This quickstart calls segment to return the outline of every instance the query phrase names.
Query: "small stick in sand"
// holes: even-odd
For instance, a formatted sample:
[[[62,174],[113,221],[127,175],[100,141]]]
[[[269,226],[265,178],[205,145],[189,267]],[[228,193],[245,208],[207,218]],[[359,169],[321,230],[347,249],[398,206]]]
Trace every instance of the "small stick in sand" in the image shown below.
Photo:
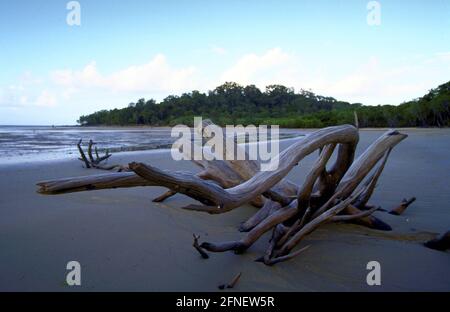
[[[390,211],[389,213],[393,215],[400,215],[407,209],[409,205],[415,201],[416,199],[417,198],[413,197],[408,200],[407,199],[403,199],[399,206],[398,206]]]
[[[199,246],[198,241],[198,240],[200,237],[199,235],[193,234],[194,239],[193,246],[193,247],[199,252],[203,259],[208,259],[209,257],[209,255]]]
[[[242,271],[235,275],[235,276],[231,281],[229,284],[223,284],[218,286],[218,288],[222,290],[226,288],[234,288],[235,284],[236,285],[240,278],[242,274]]]
[[[437,237],[437,238],[426,242],[424,245],[429,248],[441,251],[446,251],[444,250],[450,249],[450,231],[447,231],[447,232]]]

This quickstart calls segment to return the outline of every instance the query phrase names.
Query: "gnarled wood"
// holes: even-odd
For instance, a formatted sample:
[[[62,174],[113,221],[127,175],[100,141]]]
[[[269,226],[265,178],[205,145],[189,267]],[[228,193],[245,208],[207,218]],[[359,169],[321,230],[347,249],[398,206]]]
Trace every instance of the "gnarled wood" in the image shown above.
[[[164,171],[142,163],[133,163],[129,164],[129,168],[142,177],[152,183],[167,187],[196,199],[208,206],[203,209],[199,207],[192,208],[191,210],[204,211],[211,213],[221,213],[229,211],[250,201],[256,196],[261,194],[270,189],[275,185],[303,158],[319,148],[329,144],[338,143],[345,143],[352,144],[357,141],[358,135],[356,129],[352,126],[337,126],[319,130],[307,136],[300,142],[295,143],[285,150],[272,162],[279,165],[271,171],[260,171],[250,179],[239,185],[225,190],[217,185],[202,180],[192,174],[177,172]],[[216,206],[215,212],[211,206]]]
[[[303,237],[311,232],[320,225],[330,221],[337,214],[345,209],[358,197],[365,192],[371,192],[367,190],[373,185],[372,181],[378,179],[379,173],[384,167],[384,163],[390,150],[394,146],[406,137],[396,132],[388,131],[368,148],[369,153],[364,153],[355,161],[346,173],[338,185],[334,194],[321,208],[317,210],[316,215],[313,219],[300,227],[295,229],[296,233],[289,238],[275,255],[274,259],[288,255],[293,248],[298,244]],[[250,231],[248,235],[242,239],[234,242],[216,243],[203,242],[201,246],[209,251],[218,252],[233,250],[236,252],[241,252],[245,250],[259,238],[263,234],[278,224],[286,221],[298,213],[298,205],[293,207],[291,202],[291,205],[281,208],[271,215],[267,216],[260,224]],[[321,159],[329,159],[331,147],[323,150],[323,155],[312,169],[310,177],[315,178],[323,167]],[[375,173],[370,179],[369,183],[362,185],[355,195],[351,195],[364,178],[377,164],[383,156],[385,155],[384,159],[375,171]],[[310,188],[308,185],[311,183],[307,181],[305,190],[309,193]],[[270,263],[266,255],[265,262]],[[298,226],[297,221],[294,226]]]
[[[234,241],[213,243],[209,242],[198,243],[199,237],[194,235],[194,247],[204,258],[208,257],[205,251],[220,252],[231,250],[241,254],[264,234],[273,229],[273,233],[265,254],[260,260],[269,265],[292,259],[308,247],[293,251],[303,238],[323,224],[330,222],[352,222],[382,230],[391,229],[388,225],[371,215],[379,208],[374,207],[364,211],[368,207],[367,203],[372,195],[392,149],[407,136],[394,130],[387,131],[374,142],[354,161],[355,151],[359,138],[357,129],[349,124],[321,129],[310,134],[286,148],[272,162],[272,171],[259,171],[260,163],[254,160],[193,160],[202,170],[197,175],[189,172],[163,170],[147,164],[131,162],[128,167],[134,172],[116,173],[39,182],[39,193],[51,194],[120,187],[151,186],[162,186],[170,189],[154,201],[161,201],[179,192],[199,201],[202,205],[194,204],[182,208],[216,214],[224,213],[248,203],[263,207],[239,227],[246,232],[243,237]],[[321,150],[319,157],[310,170],[303,184],[298,186],[285,178],[289,171],[305,157],[317,150]],[[241,148],[233,139],[225,137],[224,142],[232,145],[234,150]],[[327,165],[335,149],[337,151],[334,163],[327,170]],[[211,128],[198,130],[209,137]],[[222,150],[225,159],[230,156],[231,150]],[[88,156],[92,157],[92,144],[88,149]],[[405,208],[414,200],[402,203]],[[204,125],[214,126],[209,120]]]
[[[281,208],[281,204],[280,203],[269,200],[267,200],[262,208],[257,211],[253,216],[239,226],[239,231],[243,232],[247,232],[249,231],[261,222],[269,215],[275,211]]]
[[[100,156],[97,148],[95,145],[95,159],[93,153],[93,147],[96,143],[91,140],[89,140],[87,153],[88,157],[87,158],[81,146],[82,140],[81,138],[77,143],[77,147],[80,154],[79,160],[83,161],[86,168],[94,168],[98,169],[107,170],[117,169],[118,172],[124,171],[128,171],[128,168],[124,166],[116,164],[117,165],[111,165],[107,166],[100,164],[105,161],[112,156],[107,148],[104,156]]]

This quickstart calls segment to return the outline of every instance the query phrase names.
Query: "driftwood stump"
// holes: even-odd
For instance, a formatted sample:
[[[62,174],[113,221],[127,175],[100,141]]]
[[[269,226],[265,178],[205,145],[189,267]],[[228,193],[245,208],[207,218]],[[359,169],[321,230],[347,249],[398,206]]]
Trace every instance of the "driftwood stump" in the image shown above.
[[[182,209],[218,214],[225,213],[248,203],[260,208],[250,219],[243,222],[238,229],[246,233],[239,240],[226,242],[198,242],[199,237],[194,235],[194,247],[206,260],[208,252],[222,252],[230,250],[240,254],[247,249],[266,232],[272,231],[272,237],[265,253],[258,261],[271,265],[294,258],[310,247],[300,246],[303,238],[322,225],[331,222],[351,222],[379,230],[390,230],[391,227],[371,214],[379,208],[368,204],[392,149],[408,136],[395,130],[388,130],[369,146],[360,156],[355,159],[355,151],[359,138],[358,129],[350,125],[343,125],[317,130],[289,146],[277,156],[278,167],[272,171],[259,171],[260,165],[258,161],[250,160],[228,161],[230,160],[194,161],[203,170],[197,174],[159,169],[148,164],[131,162],[128,166],[131,172],[113,173],[40,182],[38,192],[42,194],[54,194],[123,187],[150,186],[164,186],[170,190],[153,200],[161,201],[178,193],[186,195],[202,203],[187,206]],[[286,175],[304,158],[318,149],[321,153],[307,175],[304,183],[299,185],[286,179]],[[402,202],[401,207],[406,208],[413,200]],[[333,154],[337,154],[332,164],[328,164]],[[243,148],[234,142],[234,149]]]

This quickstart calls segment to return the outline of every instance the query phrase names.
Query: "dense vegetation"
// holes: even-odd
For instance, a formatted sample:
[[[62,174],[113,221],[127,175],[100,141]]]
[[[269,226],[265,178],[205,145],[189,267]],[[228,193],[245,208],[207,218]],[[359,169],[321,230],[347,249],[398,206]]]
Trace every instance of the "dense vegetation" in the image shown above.
[[[85,116],[81,116],[78,122],[82,125],[137,125],[170,126],[178,124],[192,125],[194,116],[200,116],[214,120],[218,124],[255,124],[277,124],[281,127],[298,128],[314,128],[347,123],[353,123],[355,110],[358,114],[360,127],[445,127],[450,126],[450,82],[443,84],[422,97],[396,106],[392,105],[367,106],[339,101],[331,97],[320,96],[305,90],[295,93],[293,89],[280,85],[271,85],[263,92],[253,85],[244,87],[232,82],[228,82],[205,94],[197,91],[176,96],[169,96],[159,103],[152,100],[141,99],[122,109],[104,110]]]

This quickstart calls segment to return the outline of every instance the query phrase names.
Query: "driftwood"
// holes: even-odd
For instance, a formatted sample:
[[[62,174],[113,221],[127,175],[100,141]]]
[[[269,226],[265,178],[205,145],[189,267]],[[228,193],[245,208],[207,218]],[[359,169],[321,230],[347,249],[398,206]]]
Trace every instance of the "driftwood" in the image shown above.
[[[266,233],[272,230],[272,237],[265,253],[258,261],[271,265],[294,258],[305,251],[307,247],[296,248],[306,236],[322,225],[331,222],[351,222],[379,230],[391,230],[390,226],[372,215],[379,208],[367,205],[392,149],[407,136],[394,130],[387,131],[368,147],[359,157],[355,159],[355,151],[359,138],[358,129],[350,125],[344,125],[317,130],[291,145],[279,154],[273,162],[279,164],[270,171],[259,171],[259,161],[241,160],[230,160],[193,161],[203,170],[197,174],[187,172],[163,170],[147,164],[131,162],[128,166],[131,172],[124,172],[39,182],[38,192],[45,194],[59,194],[63,193],[123,187],[148,186],[164,186],[170,190],[153,200],[161,201],[178,193],[186,195],[202,203],[184,207],[184,209],[215,214],[225,213],[248,203],[261,208],[249,219],[240,225],[239,230],[246,233],[238,240],[227,242],[198,242],[199,237],[194,235],[194,247],[204,259],[208,257],[206,251],[219,252],[231,250],[237,253],[243,252]],[[318,150],[320,154],[307,175],[303,185],[298,185],[286,179],[286,175],[305,157]],[[327,164],[335,153],[333,165]],[[234,142],[235,149],[240,147]],[[224,155],[230,151],[224,150]],[[411,204],[404,202],[403,206]]]
[[[404,211],[408,208],[410,204],[414,202],[416,199],[417,198],[413,197],[408,200],[407,199],[403,199],[399,206],[398,206],[390,211],[389,213],[395,215],[399,215],[403,214]]]
[[[90,140],[88,144],[87,157],[81,146],[82,142],[82,139],[80,139],[77,144],[77,148],[80,154],[79,160],[83,162],[86,168],[92,168],[106,170],[111,170],[115,169],[119,172],[124,171],[128,171],[128,167],[120,165],[108,165],[108,166],[101,164],[107,160],[113,155],[110,154],[108,149],[106,149],[105,154],[100,157],[98,149],[95,145],[97,144]],[[93,152],[95,152],[95,156],[94,158]],[[94,151],[93,149],[94,146]]]
[[[432,240],[426,242],[424,245],[429,248],[441,251],[446,251],[444,250],[450,249],[450,231],[447,231],[436,238]]]
[[[207,259],[209,258],[209,255],[199,246],[198,241],[200,238],[200,236],[193,234],[194,239],[193,246],[199,253],[200,254],[202,258]]]
[[[233,146],[232,150],[236,152],[245,155],[245,160],[236,161],[230,160],[195,160],[190,150],[182,150],[186,159],[191,159],[193,163],[200,167],[202,171],[196,175],[205,180],[210,180],[215,182],[223,188],[229,188],[237,185],[250,178],[259,171],[260,165],[258,160],[250,160],[246,151],[232,138],[224,136],[223,141],[223,145],[231,144]],[[286,196],[293,196],[296,192],[296,185],[284,179],[278,187],[278,192],[282,192]],[[208,126],[216,126],[209,120],[203,120],[202,129],[196,128],[195,130],[200,135],[206,138],[213,136],[208,130]],[[251,204],[256,207],[262,207],[265,201],[261,194],[252,199]],[[159,202],[163,201],[167,198],[176,194],[177,192],[173,190],[168,191],[153,200]],[[226,148],[224,149],[222,159],[233,159]],[[203,154],[210,154],[208,158],[213,159],[209,151],[203,150]]]
[[[219,285],[218,288],[222,290],[226,288],[230,288],[228,289],[234,288],[237,283],[239,280],[242,274],[242,272],[238,272],[240,273],[236,274],[230,282],[231,283]]]

